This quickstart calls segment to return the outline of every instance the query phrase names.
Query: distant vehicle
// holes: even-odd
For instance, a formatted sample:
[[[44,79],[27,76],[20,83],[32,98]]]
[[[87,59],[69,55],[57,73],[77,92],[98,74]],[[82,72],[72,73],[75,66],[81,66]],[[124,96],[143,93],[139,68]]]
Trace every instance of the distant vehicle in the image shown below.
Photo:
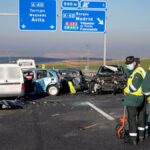
[[[63,68],[58,71],[63,78],[66,82],[66,85],[68,85],[67,83],[68,81],[72,81],[73,84],[77,92],[78,91],[82,91],[87,90],[88,86],[87,87],[87,83],[83,74],[81,70],[77,68]]]
[[[36,60],[30,59],[18,59],[17,61],[18,67],[19,65],[21,69],[24,70],[35,69],[36,68],[35,61]]]
[[[16,64],[0,64],[0,98],[9,97],[20,97],[24,96],[24,80],[22,71],[20,67]]]
[[[110,92],[114,93],[114,94],[118,92],[122,92],[122,91],[124,88],[126,84],[127,78],[123,67],[118,65],[103,65],[101,66],[100,66],[98,71],[97,74],[93,77],[89,83],[89,92],[95,94],[101,93],[104,92]]]
[[[46,93],[49,95],[54,96],[58,95],[60,91],[62,86],[61,83],[61,79],[59,75],[55,70],[51,69],[43,69],[37,68],[35,69],[27,70],[23,71],[24,76],[25,80],[25,88],[26,93],[34,92],[35,94]]]

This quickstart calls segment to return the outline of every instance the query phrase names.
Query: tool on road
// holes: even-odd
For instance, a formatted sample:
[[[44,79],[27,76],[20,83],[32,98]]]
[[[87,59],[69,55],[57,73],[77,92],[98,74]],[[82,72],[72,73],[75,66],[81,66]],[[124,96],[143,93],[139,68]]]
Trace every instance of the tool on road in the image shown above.
[[[126,129],[127,121],[126,111],[126,107],[124,105],[124,109],[123,116],[119,118],[119,121],[116,126],[116,136],[120,139],[126,139],[128,136],[128,130]]]

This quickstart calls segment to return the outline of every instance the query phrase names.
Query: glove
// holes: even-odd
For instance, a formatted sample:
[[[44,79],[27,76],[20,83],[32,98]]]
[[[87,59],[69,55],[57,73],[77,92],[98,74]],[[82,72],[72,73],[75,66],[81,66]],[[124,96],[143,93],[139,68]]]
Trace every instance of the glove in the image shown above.
[[[150,96],[148,96],[147,99],[147,103],[150,104]]]

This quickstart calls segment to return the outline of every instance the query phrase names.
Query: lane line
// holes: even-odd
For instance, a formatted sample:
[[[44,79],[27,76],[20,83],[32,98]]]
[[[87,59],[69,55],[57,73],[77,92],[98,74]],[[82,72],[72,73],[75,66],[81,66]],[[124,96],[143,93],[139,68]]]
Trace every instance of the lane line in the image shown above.
[[[89,102],[87,102],[87,106],[88,105],[98,112],[102,115],[109,120],[113,121],[114,120],[115,120],[113,117],[106,113],[104,111],[97,107],[93,104]]]

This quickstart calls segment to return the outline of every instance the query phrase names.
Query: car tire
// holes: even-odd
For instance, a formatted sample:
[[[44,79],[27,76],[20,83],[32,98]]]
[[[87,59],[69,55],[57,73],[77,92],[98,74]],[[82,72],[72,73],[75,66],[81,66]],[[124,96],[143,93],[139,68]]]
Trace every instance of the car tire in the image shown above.
[[[52,85],[48,87],[47,90],[47,94],[53,96],[57,96],[59,92],[59,90],[57,86],[56,85]]]
[[[95,82],[91,82],[90,84],[89,82],[89,90],[91,94],[95,94],[94,88]]]

